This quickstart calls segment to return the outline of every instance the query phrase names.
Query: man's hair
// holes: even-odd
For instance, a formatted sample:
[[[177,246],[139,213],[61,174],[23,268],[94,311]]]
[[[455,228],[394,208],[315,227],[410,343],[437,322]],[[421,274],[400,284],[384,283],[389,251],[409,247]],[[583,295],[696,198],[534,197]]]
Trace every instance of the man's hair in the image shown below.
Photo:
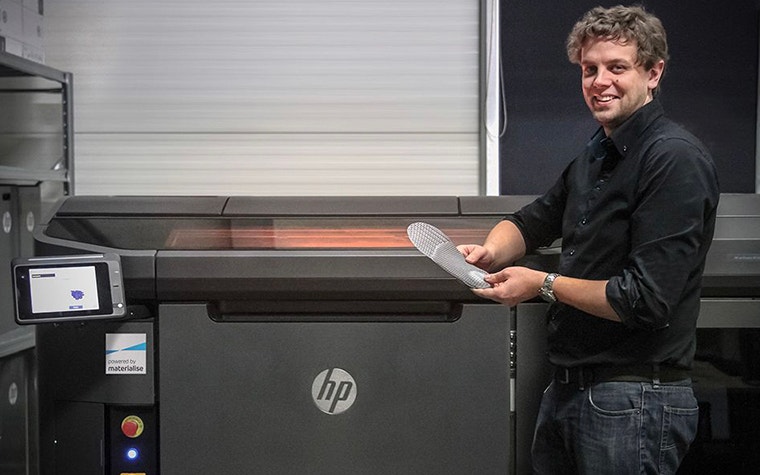
[[[609,8],[596,7],[587,12],[574,26],[568,37],[567,44],[567,52],[569,60],[573,63],[580,64],[581,49],[587,41],[596,39],[609,40],[624,44],[633,41],[637,44],[637,64],[643,65],[646,69],[650,69],[660,60],[667,62],[669,57],[665,30],[660,20],[640,6],[625,6],[620,5]]]

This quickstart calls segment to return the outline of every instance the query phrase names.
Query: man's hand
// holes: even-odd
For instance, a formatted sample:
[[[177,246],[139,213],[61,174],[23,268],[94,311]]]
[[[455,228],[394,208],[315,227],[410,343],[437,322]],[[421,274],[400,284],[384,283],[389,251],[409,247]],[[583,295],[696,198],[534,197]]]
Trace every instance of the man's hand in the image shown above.
[[[513,306],[538,296],[538,291],[542,285],[547,273],[523,267],[516,266],[514,267],[508,267],[498,272],[486,275],[485,280],[493,286],[489,289],[473,289],[473,292],[480,297],[487,298],[509,306]]]
[[[465,258],[465,261],[482,269],[488,271],[493,263],[493,257],[484,246],[468,244],[470,245],[461,245],[456,247]]]

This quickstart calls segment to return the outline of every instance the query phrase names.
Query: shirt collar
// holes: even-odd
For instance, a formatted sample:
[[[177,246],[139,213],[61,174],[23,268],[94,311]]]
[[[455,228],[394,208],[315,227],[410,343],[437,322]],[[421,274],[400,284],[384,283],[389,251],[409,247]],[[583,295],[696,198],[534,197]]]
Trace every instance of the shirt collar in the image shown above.
[[[600,160],[604,159],[607,155],[607,146],[612,142],[606,136],[604,129],[600,127],[588,143],[587,146],[589,150],[589,157],[591,161]]]
[[[600,127],[596,132],[587,145],[590,151],[589,155],[591,160],[595,160],[602,159],[607,156],[609,147],[613,147],[623,159],[626,156],[650,124],[657,118],[663,115],[664,111],[661,104],[658,99],[654,99],[643,106],[636,111],[616,129],[612,133],[610,137],[606,136],[604,129]]]
[[[659,117],[665,114],[662,106],[658,99],[654,99],[643,106],[636,111],[616,129],[612,133],[610,137],[619,152],[623,158],[631,151],[633,147],[644,134],[645,130]]]

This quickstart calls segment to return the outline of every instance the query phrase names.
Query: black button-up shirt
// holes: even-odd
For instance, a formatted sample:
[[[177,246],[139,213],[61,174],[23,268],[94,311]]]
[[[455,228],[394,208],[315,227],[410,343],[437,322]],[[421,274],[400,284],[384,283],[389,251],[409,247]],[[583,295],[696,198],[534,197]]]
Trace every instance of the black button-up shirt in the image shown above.
[[[652,364],[690,368],[696,347],[695,332],[705,258],[712,239],[719,193],[716,170],[709,152],[695,137],[665,117],[660,102],[654,100],[637,111],[607,138],[601,128],[583,152],[571,162],[550,190],[509,218],[522,232],[528,252],[562,237],[562,249],[558,272],[566,276],[594,280],[608,280],[606,295],[609,303],[622,319],[622,323],[595,317],[563,304],[553,304],[548,313],[550,362],[561,366]]]

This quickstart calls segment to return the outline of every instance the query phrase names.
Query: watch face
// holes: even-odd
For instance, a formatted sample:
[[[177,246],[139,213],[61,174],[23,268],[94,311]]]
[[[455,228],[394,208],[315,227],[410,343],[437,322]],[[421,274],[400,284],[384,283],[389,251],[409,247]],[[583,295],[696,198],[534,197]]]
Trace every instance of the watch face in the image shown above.
[[[539,295],[546,301],[553,304],[557,300],[552,288],[554,281],[559,275],[555,273],[549,273],[546,277],[544,281],[543,285],[539,290]]]
[[[547,302],[552,303],[556,302],[556,297],[552,291],[545,288],[541,288],[539,291],[539,295]]]
[[[539,295],[541,295],[541,298],[550,303],[553,303],[557,301],[557,297],[554,296],[554,292],[550,290],[542,289],[538,291]]]

